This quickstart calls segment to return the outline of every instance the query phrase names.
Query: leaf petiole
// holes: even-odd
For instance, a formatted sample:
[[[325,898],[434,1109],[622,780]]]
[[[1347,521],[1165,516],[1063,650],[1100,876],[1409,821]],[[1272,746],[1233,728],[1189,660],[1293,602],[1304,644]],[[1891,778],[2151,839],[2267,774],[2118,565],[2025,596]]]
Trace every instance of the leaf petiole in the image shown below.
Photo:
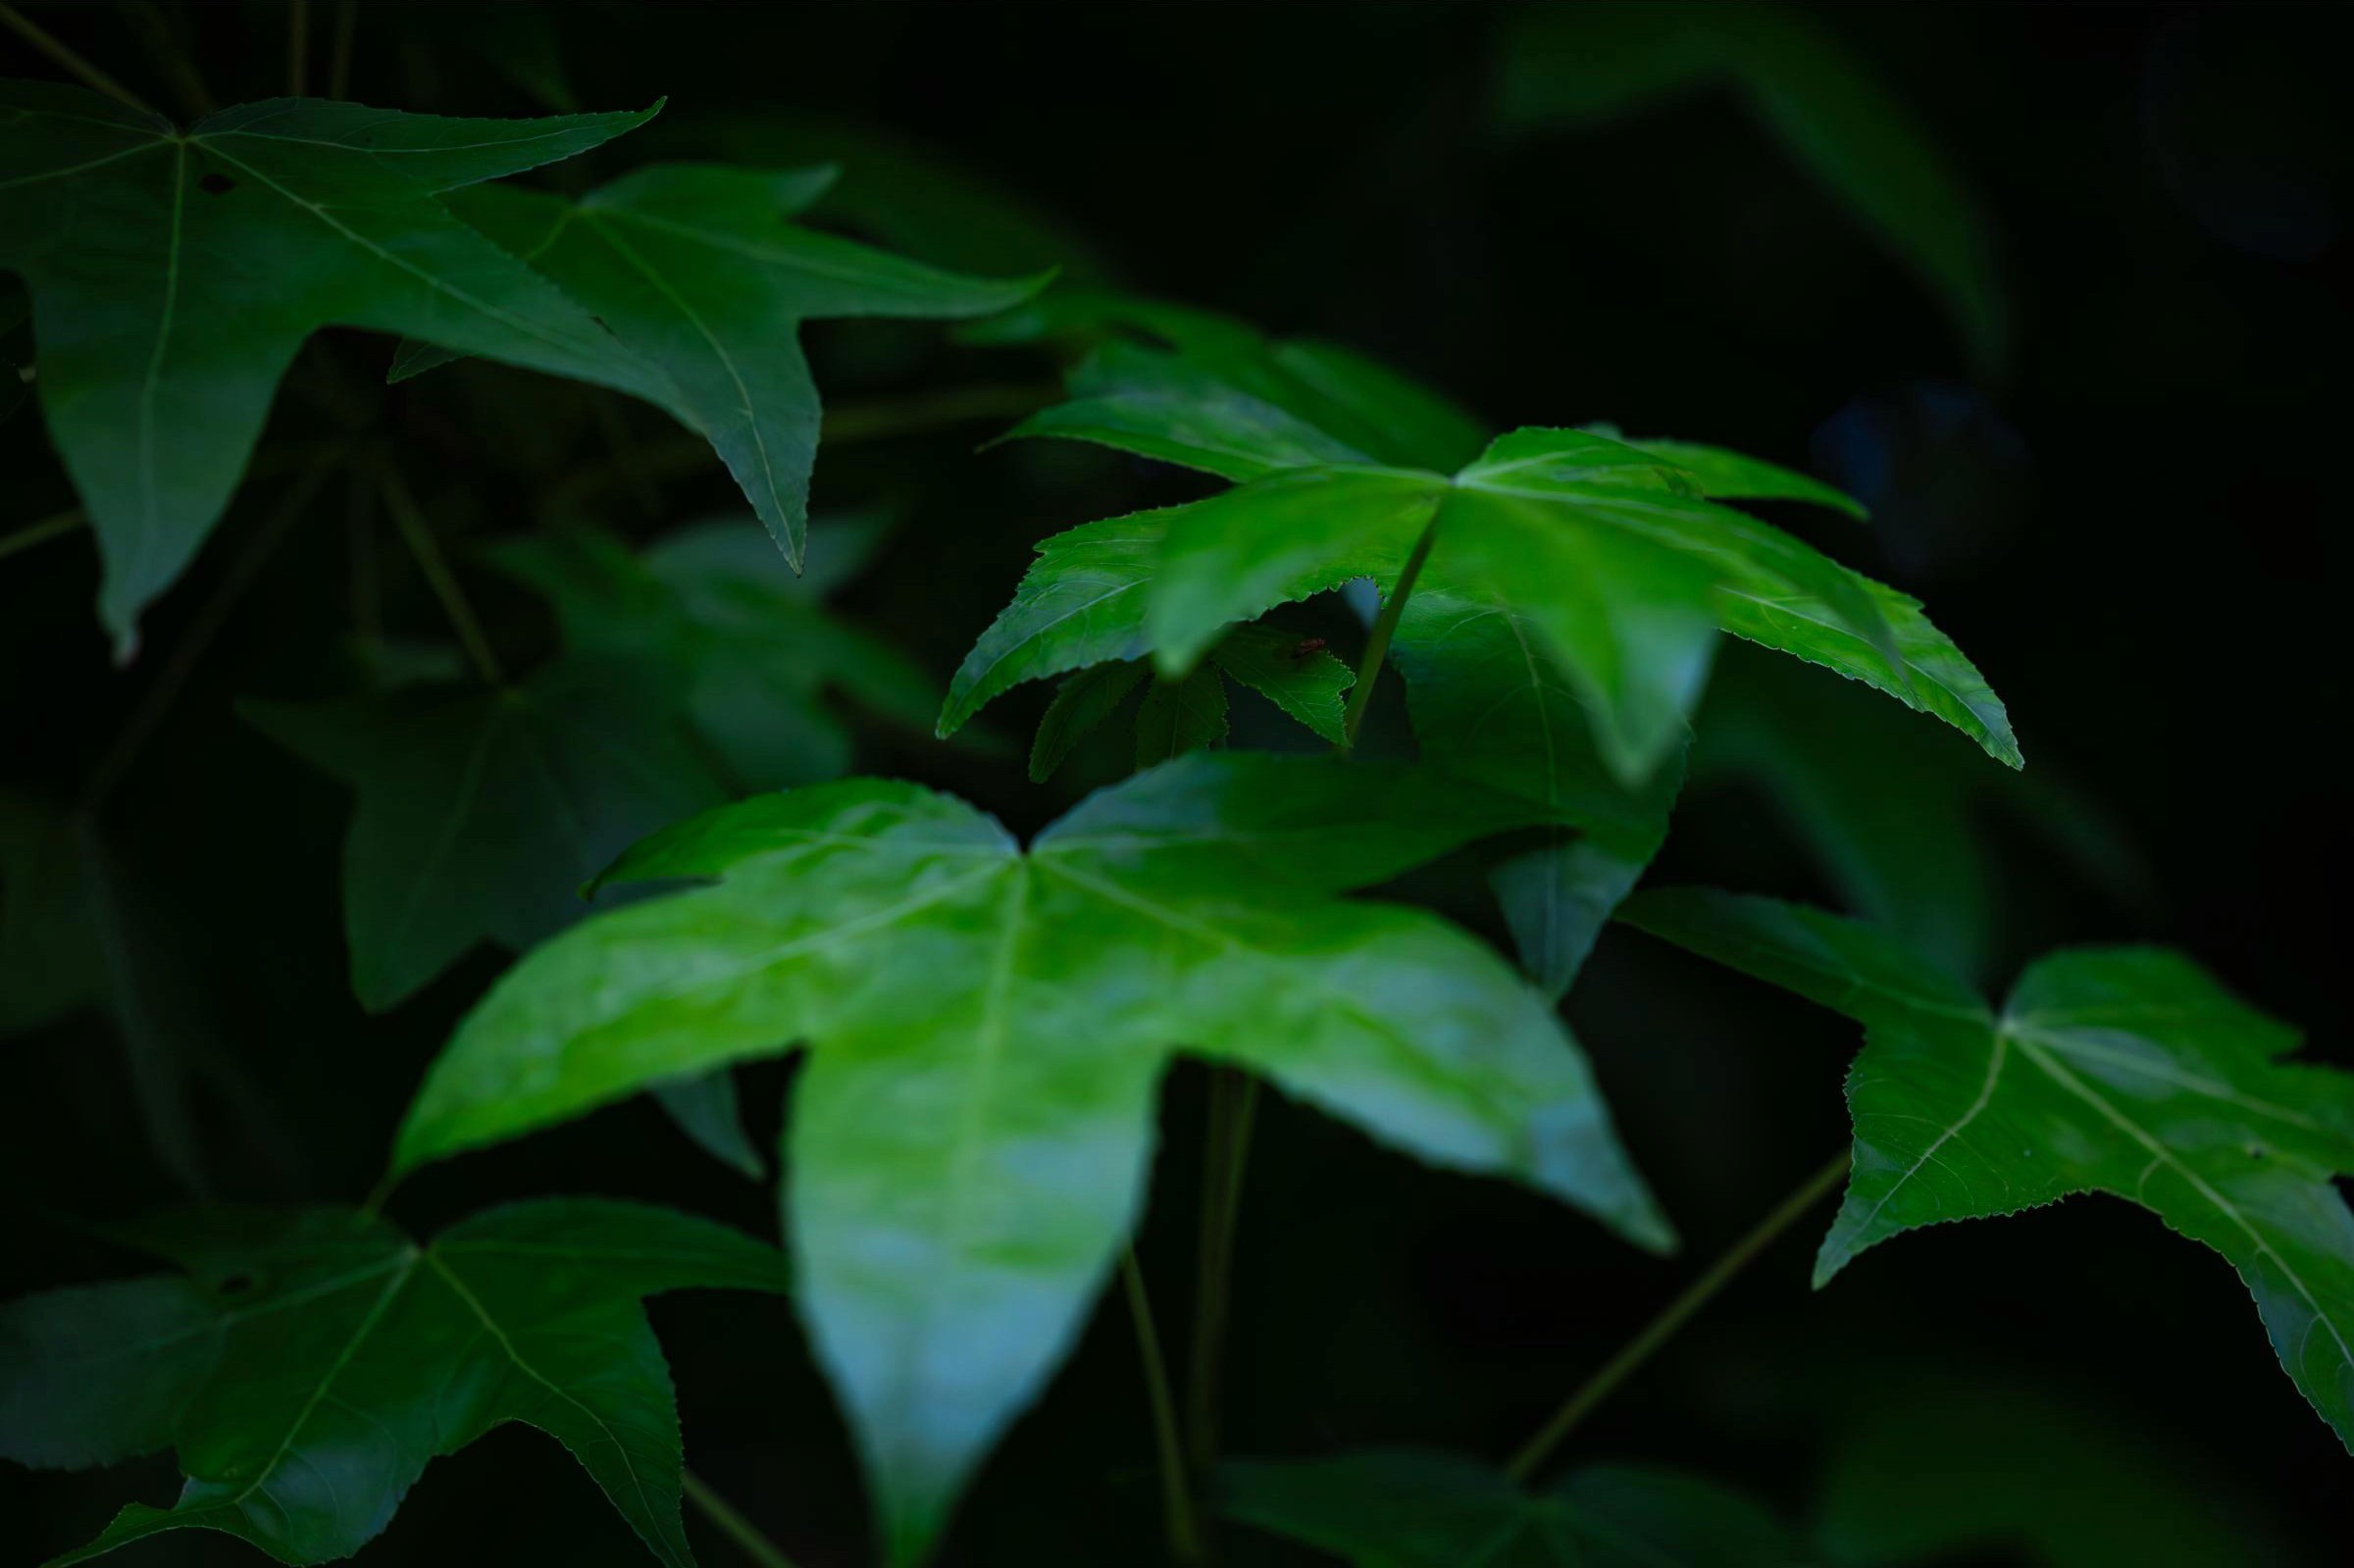
[[[1432,546],[1440,513],[1435,509],[1370,628],[1355,686],[1351,689],[1344,717],[1344,736],[1336,751],[1344,757],[1351,754],[1396,628]]]
[[[0,3],[0,25],[5,25],[37,51],[85,84],[130,107],[149,114],[157,113],[150,105],[9,4]]]
[[[497,689],[507,684],[503,668],[498,662],[478,620],[434,538],[418,505],[395,468],[389,462],[379,467],[380,481],[384,502],[484,683]]]
[[[1851,1154],[1844,1147],[1729,1248],[1577,1389],[1506,1466],[1506,1473],[1514,1483],[1527,1483],[1561,1442],[1683,1327],[1689,1320],[1794,1223],[1838,1187],[1850,1172]]]
[[[691,1469],[682,1469],[681,1478],[684,1495],[691,1500],[760,1568],[795,1568],[791,1559],[730,1503]]]
[[[1202,1561],[1200,1536],[1196,1525],[1170,1382],[1148,1296],[1133,1247],[1123,1249],[1120,1263],[1123,1284],[1137,1338],[1152,1421],[1169,1552],[1174,1563],[1191,1565]]]

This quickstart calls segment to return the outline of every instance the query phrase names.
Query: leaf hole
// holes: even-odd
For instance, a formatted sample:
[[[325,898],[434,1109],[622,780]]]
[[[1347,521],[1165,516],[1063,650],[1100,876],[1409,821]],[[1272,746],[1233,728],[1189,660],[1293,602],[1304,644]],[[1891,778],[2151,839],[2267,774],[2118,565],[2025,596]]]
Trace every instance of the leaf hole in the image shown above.
[[[199,181],[200,188],[208,194],[218,195],[227,193],[235,187],[235,180],[216,172],[204,175]]]

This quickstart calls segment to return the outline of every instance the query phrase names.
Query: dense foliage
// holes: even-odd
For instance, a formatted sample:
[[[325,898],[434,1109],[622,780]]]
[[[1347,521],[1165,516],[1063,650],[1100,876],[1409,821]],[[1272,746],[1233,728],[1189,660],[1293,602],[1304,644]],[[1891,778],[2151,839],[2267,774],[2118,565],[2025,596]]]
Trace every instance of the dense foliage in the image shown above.
[[[1795,454],[1558,421],[1552,402],[1495,427],[1360,348],[1122,286],[1059,228],[946,162],[792,116],[580,111],[557,44],[571,17],[518,9],[461,44],[430,17],[381,21],[410,59],[471,49],[555,113],[532,119],[407,113],[345,101],[377,42],[357,6],[273,10],[297,90],[223,109],[157,12],[154,55],[188,114],[166,114],[14,8],[0,16],[54,79],[0,81],[0,319],[17,381],[10,434],[71,501],[15,523],[0,552],[87,531],[95,614],[140,703],[94,761],[62,750],[0,797],[0,1026],[41,1051],[86,1011],[120,1041],[104,1096],[136,1108],[88,1140],[177,1199],[120,1204],[62,1187],[43,1219],[95,1244],[72,1277],[0,1303],[0,1456],[45,1471],[171,1452],[178,1498],[128,1471],[117,1515],[78,1523],[79,1560],[198,1529],[315,1564],[370,1546],[435,1458],[521,1422],[552,1436],[645,1546],[692,1562],[687,1498],[720,1552],[896,1564],[998,1554],[958,1525],[986,1468],[1116,1294],[1141,1369],[1153,1475],[1107,1475],[1085,1439],[1056,1465],[1071,1491],[1128,1490],[1124,1560],[1243,1560],[1281,1542],[1365,1567],[1837,1561],[1862,1568],[2007,1542],[2053,1563],[2215,1559],[2215,1542],[2256,1543],[2094,1417],[1945,1389],[1846,1415],[1847,1444],[1803,1504],[1743,1470],[1565,1444],[1728,1281],[1839,1193],[1814,1268],[1818,1289],[1898,1234],[2107,1193],[2237,1271],[2281,1370],[2340,1443],[2354,1447],[2354,1081],[2175,945],[2064,945],[1986,1000],[2004,926],[1974,815],[1996,804],[2129,903],[2132,856],[2073,791],[2038,782],[1985,673],[1920,602],[1843,559],[1865,547],[1872,509]],[[1541,1243],[1665,1255],[1679,1248],[1675,1197],[1725,1185],[1755,1224],[1680,1294],[1662,1276],[1596,1264],[1587,1305],[1647,1281],[1633,1340],[1518,1406],[1532,1428],[1510,1459],[1344,1423],[1320,1452],[1239,1458],[1226,1411],[1254,1151],[1326,1121],[1431,1169],[1510,1186]],[[2014,347],[1978,198],[1891,88],[1813,19],[1766,6],[1536,11],[1499,18],[1494,114],[1502,131],[1578,124],[1722,81],[1928,291],[1961,354],[1993,377]],[[1847,1137],[1786,1198],[1718,1158],[1688,1172],[1564,1021],[1612,921],[1844,1015],[1864,1030],[1846,1081]],[[263,670],[200,722],[266,760],[189,775],[172,833],[233,838],[225,873],[340,904],[340,1033],[315,1035],[322,984],[275,936],[241,959],[320,1055],[368,1052],[365,1016],[435,1038],[301,1104],[347,1184],[252,1178],[295,1102],[282,1051],[205,1032],[230,986],[123,793],[215,638],[240,625]],[[793,1505],[811,1489],[785,1464],[729,1467],[732,1503],[691,1464],[698,1452],[645,1298],[696,1287],[742,1292],[748,1335],[832,1397],[873,1519],[868,1537],[803,1543]],[[1742,878],[1680,859],[1659,876],[1687,788],[1761,787],[1789,824],[1816,895],[1849,911],[1694,884]],[[955,537],[967,485],[1011,484],[1027,571],[980,582],[993,614],[909,637],[974,560]],[[244,603],[295,531],[339,522],[340,587],[276,619]],[[642,1099],[713,1162],[674,1181]],[[1985,1449],[1947,1475],[1890,1467],[1887,1451]],[[1613,1031],[1690,1004],[1620,987]],[[12,669],[61,658],[30,621],[10,630]],[[1566,290],[1514,303],[1529,316],[1609,308]]]

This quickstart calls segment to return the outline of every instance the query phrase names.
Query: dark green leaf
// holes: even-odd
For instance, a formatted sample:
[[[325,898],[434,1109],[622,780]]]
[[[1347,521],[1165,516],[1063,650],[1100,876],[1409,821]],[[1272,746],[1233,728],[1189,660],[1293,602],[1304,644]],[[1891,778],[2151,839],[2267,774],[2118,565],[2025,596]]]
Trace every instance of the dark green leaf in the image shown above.
[[[245,715],[282,744],[354,787],[359,797],[344,847],[342,886],[354,990],[371,1010],[391,1007],[484,939],[520,950],[579,915],[578,888],[627,844],[659,824],[725,797],[727,791],[660,703],[612,663],[568,658],[540,670],[513,688],[422,687],[316,704],[248,703]]]
[[[1217,1502],[1222,1515],[1323,1550],[1358,1568],[1455,1568],[1490,1564],[1504,1568],[1795,1568],[1802,1556],[1786,1529],[1750,1499],[1711,1482],[1665,1470],[1607,1465],[1583,1468],[1553,1489],[1533,1495],[1485,1466],[1450,1455],[1376,1449],[1324,1460],[1234,1463],[1220,1469]]]
[[[596,315],[622,343],[662,369],[679,391],[671,411],[708,436],[778,545],[796,569],[804,558],[807,487],[817,446],[820,413],[817,389],[797,344],[797,325],[813,318],[870,316],[952,319],[999,311],[1032,293],[1042,279],[991,280],[951,274],[790,223],[832,179],[831,170],[775,171],[677,163],[639,170],[573,201],[505,184],[477,186],[450,198],[456,215],[548,277]]]
[[[2354,1075],[2279,1061],[2297,1044],[2294,1032],[2240,1003],[2187,958],[2167,949],[2127,947],[2064,949],[2029,967],[1999,1015],[1959,982],[1878,931],[1833,915],[1768,900],[1688,888],[1638,895],[1621,916],[1640,928],[1847,1014],[1868,1028],[1848,1087],[1857,1139],[1847,1198],[1817,1259],[1818,1286],[1868,1247],[1905,1231],[1947,1220],[2009,1214],[2079,1191],[2104,1191],[2148,1208],[2175,1231],[2223,1253],[2250,1288],[2282,1366],[2351,1448],[2354,1444],[2354,1219],[2330,1180],[2354,1169]]]
[[[1205,665],[1179,679],[1156,677],[1147,692],[1138,717],[1136,758],[1138,769],[1146,769],[1186,752],[1217,746],[1225,739],[1229,728],[1228,705],[1224,682],[1214,667]]]
[[[123,1239],[186,1272],[52,1291],[0,1305],[0,1453],[25,1464],[80,1468],[173,1446],[187,1482],[171,1509],[130,1503],[90,1545],[54,1561],[77,1563],[165,1531],[199,1527],[234,1535],[291,1565],[347,1557],[381,1533],[425,1466],[512,1420],[540,1427],[575,1454],[660,1561],[684,1568],[692,1562],[680,1516],[681,1441],[668,1370],[640,1301],[650,1293],[691,1287],[784,1290],[785,1261],[776,1250],[719,1225],[671,1211],[598,1199],[546,1199],[486,1211],[448,1229],[423,1248],[385,1223],[353,1210],[195,1210],[132,1227]]]
[[[278,99],[221,111],[182,131],[84,88],[16,81],[0,85],[0,267],[20,273],[30,290],[41,352],[40,397],[50,431],[89,511],[106,564],[100,611],[122,646],[131,645],[136,617],[185,567],[226,506],[262,426],[279,379],[308,335],[331,324],[370,328],[673,402],[669,381],[534,272],[450,216],[438,194],[584,152],[644,122],[655,111],[523,121],[435,119],[313,100]]]
[[[649,1092],[664,1111],[691,1139],[714,1157],[750,1180],[760,1182],[767,1180],[767,1166],[744,1127],[733,1070],[724,1067],[707,1073],[652,1085]]]
[[[1252,625],[1236,628],[1212,649],[1210,658],[1229,678],[1254,689],[1323,739],[1338,744],[1344,737],[1345,695],[1356,683],[1355,671],[1313,639],[1304,639],[1265,626]]]
[[[2008,352],[2009,319],[1985,215],[1959,171],[1892,86],[1819,24],[1795,10],[1774,4],[1656,3],[1639,6],[1539,7],[1523,12],[1504,36],[1499,110],[1508,125],[1525,126],[1615,117],[1674,92],[1713,82],[1730,83],[1796,161],[1934,294],[1981,369],[1999,371]]]
[[[1043,782],[1058,770],[1080,740],[1113,714],[1148,673],[1139,661],[1119,661],[1093,666],[1065,678],[1040,723],[1029,761],[1029,777],[1035,782]]]
[[[1151,1149],[1154,1089],[1172,1051],[1183,1048],[1247,1067],[1395,1146],[1448,1167],[1512,1177],[1595,1214],[1645,1245],[1665,1245],[1668,1234],[1616,1143],[1580,1054],[1549,1008],[1483,946],[1421,911],[1331,898],[1527,816],[1525,805],[1407,769],[1212,752],[1177,760],[1088,801],[1022,851],[992,818],[909,784],[858,780],[755,799],[698,817],[639,846],[614,869],[616,879],[718,879],[717,884],[599,915],[524,960],[463,1025],[424,1086],[398,1140],[400,1170],[572,1117],[656,1081],[808,1042],[815,1048],[793,1090],[787,1198],[801,1277],[798,1305],[864,1449],[894,1561],[919,1555],[977,1461],[1056,1365],[1134,1222]]]

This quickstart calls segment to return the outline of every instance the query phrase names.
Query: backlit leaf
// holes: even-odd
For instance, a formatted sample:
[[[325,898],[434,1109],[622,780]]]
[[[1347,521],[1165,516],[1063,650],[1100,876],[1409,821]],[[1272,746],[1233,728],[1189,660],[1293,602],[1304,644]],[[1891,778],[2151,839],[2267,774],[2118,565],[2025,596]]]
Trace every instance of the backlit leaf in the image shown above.
[[[1665,1246],[1669,1235],[1617,1145],[1580,1054],[1549,1008],[1485,948],[1427,913],[1331,896],[1389,877],[1469,838],[1530,820],[1527,805],[1414,769],[1224,752],[1185,757],[1090,798],[1022,850],[992,818],[908,784],[849,780],[712,811],[640,844],[613,869],[615,879],[717,882],[596,916],[524,960],[464,1023],[421,1089],[397,1144],[400,1170],[566,1119],[664,1079],[809,1043],[791,1108],[787,1198],[802,1316],[865,1454],[894,1561],[919,1556],[974,1466],[1059,1362],[1134,1222],[1150,1158],[1157,1080],[1178,1049],[1246,1067],[1392,1145],[1446,1167],[1510,1177],[1591,1212],[1644,1245]]]

